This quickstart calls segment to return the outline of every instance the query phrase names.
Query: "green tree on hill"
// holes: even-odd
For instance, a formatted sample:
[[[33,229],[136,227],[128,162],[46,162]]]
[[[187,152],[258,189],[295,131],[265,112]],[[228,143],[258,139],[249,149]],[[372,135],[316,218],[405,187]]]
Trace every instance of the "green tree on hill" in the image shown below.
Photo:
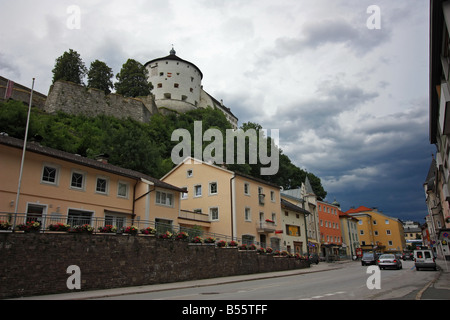
[[[148,96],[153,88],[152,84],[148,82],[148,71],[145,66],[133,59],[128,59],[126,63],[122,67],[121,71],[116,75],[117,80],[118,80],[115,84],[116,92],[126,97]]]
[[[64,54],[56,59],[55,65],[53,71],[53,84],[58,80],[70,81],[80,85],[83,84],[83,79],[87,71],[85,65],[80,56],[75,50],[69,49],[69,52],[64,52]]]
[[[88,78],[88,88],[94,88],[99,89],[105,92],[105,94],[109,94],[114,87],[112,81],[113,73],[112,69],[107,66],[103,61],[96,60],[90,64],[90,68],[87,74]]]

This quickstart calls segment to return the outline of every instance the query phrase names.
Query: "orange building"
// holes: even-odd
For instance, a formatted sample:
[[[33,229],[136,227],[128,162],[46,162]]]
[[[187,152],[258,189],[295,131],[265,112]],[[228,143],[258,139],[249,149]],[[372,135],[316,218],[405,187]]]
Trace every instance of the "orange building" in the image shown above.
[[[319,221],[319,227],[321,246],[321,254],[327,259],[334,259],[334,257],[339,256],[339,250],[342,246],[342,237],[339,218],[340,208],[338,202],[333,202],[332,204],[322,201],[317,201]]]

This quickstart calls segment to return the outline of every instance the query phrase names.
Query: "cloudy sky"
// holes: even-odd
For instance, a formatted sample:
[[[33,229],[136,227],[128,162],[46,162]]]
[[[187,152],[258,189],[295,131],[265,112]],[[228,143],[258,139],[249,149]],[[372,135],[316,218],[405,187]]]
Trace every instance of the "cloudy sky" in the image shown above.
[[[136,0],[122,1],[0,0],[0,75],[30,87],[32,77],[36,78],[35,89],[47,95],[51,80],[55,59],[70,49],[77,50],[87,67],[96,59],[104,61],[117,73],[129,57],[143,63],[168,54],[173,43],[178,56],[197,65],[204,74],[203,85],[206,91],[223,102],[239,118],[240,124],[250,121],[259,123],[266,129],[279,129],[281,147],[296,165],[319,176],[328,194],[327,201],[339,200],[344,211],[353,206],[377,207],[389,216],[424,222],[426,211],[423,185],[435,149],[428,141],[428,34],[429,6],[427,0],[314,0]],[[379,11],[367,11],[370,5],[376,5]]]

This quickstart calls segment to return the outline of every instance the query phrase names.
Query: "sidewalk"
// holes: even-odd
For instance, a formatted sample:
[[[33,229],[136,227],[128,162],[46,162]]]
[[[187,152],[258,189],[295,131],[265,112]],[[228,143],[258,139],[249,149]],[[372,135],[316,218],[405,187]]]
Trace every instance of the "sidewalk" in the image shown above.
[[[416,296],[416,300],[438,299],[441,300],[450,300],[450,261],[446,261],[442,259],[436,259],[436,263],[440,270],[437,274],[435,278]]]
[[[134,287],[130,287],[110,289],[90,291],[76,291],[67,293],[27,297],[14,299],[15,300],[77,300],[92,299],[133,294],[155,292],[176,289],[180,289],[196,287],[201,287],[213,285],[239,282],[281,277],[325,271],[342,268],[342,264],[353,261],[349,260],[333,262],[331,263],[322,262],[317,265],[314,264],[309,268],[286,271],[284,271],[234,276],[229,277],[206,279],[190,281]]]

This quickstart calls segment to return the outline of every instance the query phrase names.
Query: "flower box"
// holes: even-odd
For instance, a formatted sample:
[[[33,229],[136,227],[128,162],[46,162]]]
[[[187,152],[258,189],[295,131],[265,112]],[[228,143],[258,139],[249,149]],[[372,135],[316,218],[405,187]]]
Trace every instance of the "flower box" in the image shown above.
[[[75,233],[92,234],[94,230],[95,229],[91,226],[87,224],[83,224],[85,225],[80,225],[72,227],[69,230],[69,232]]]
[[[106,225],[103,227],[98,227],[99,232],[104,234],[113,233],[117,233],[117,227],[110,225]]]
[[[62,223],[58,223],[54,224],[50,224],[48,227],[49,232],[50,231],[61,232],[66,232],[70,230],[70,225]]]
[[[21,224],[17,226],[18,229],[25,232],[26,233],[35,233],[40,232],[41,225],[39,222],[35,221],[30,221],[24,224]]]
[[[7,221],[0,221],[0,231],[6,231],[11,229],[12,225],[12,224]]]
[[[242,251],[246,251],[247,249],[247,245],[245,244],[240,244],[242,245],[238,246],[238,249]]]
[[[167,231],[165,233],[157,235],[159,239],[168,240],[173,240],[173,234],[171,232]]]
[[[133,235],[133,236],[137,235],[138,231],[138,228],[135,226],[129,226],[122,228],[122,230],[123,234],[128,235]]]
[[[214,239],[216,238],[209,237],[205,239],[204,242],[206,244],[214,244],[216,240]]]
[[[217,242],[217,247],[222,248],[226,247],[227,243],[226,241],[222,240],[221,240]]]
[[[142,229],[140,230],[142,235],[147,235],[154,236],[156,233],[156,229],[151,227],[146,227],[148,228]]]
[[[203,243],[203,239],[201,237],[197,236],[195,237],[191,240],[191,244],[201,244]]]
[[[187,241],[189,236],[187,233],[182,231],[175,235],[175,240],[182,241]]]
[[[228,247],[238,247],[238,242],[237,242],[233,240],[229,242],[228,243]]]
[[[262,255],[266,254],[266,250],[263,248],[258,248],[257,251],[257,253]]]

